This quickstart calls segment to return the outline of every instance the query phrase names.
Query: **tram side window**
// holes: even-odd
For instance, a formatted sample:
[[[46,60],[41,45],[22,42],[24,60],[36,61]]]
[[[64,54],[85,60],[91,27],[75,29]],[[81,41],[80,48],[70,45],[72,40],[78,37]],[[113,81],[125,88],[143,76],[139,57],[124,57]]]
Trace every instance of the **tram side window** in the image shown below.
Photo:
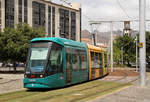
[[[80,66],[81,70],[83,70],[87,68],[87,63],[86,52],[84,51],[80,51],[80,62],[81,68]]]
[[[94,52],[91,52],[91,68],[95,68],[95,63]]]
[[[64,49],[66,50],[66,67],[67,69],[71,69],[71,49],[69,48]]]
[[[95,53],[96,59],[96,68],[100,68],[100,64],[99,53]]]
[[[79,50],[76,49],[72,49],[72,66],[73,70],[79,70],[80,68],[80,57]]]
[[[107,54],[104,54],[104,61],[105,59],[104,64],[106,68],[107,66]]]
[[[100,60],[100,68],[104,67],[103,66],[103,64],[102,61],[103,63],[102,57],[102,53],[99,54]]]
[[[53,74],[58,73],[63,71],[62,66],[62,49],[60,45],[54,43],[51,48],[50,57],[49,56],[48,67],[48,72],[49,74]]]

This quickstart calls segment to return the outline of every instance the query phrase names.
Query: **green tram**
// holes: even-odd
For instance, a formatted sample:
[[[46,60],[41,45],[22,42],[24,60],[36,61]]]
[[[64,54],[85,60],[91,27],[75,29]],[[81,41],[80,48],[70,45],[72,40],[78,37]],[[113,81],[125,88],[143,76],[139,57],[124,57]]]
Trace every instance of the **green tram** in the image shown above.
[[[104,65],[104,58],[108,58],[103,55],[106,55],[101,48],[90,45],[86,45],[86,44],[70,40],[64,38],[54,37],[51,37],[47,38],[38,38],[32,39],[28,53],[27,64],[24,76],[24,87],[27,88],[31,89],[38,88],[53,88],[62,87],[73,84],[79,83],[90,80],[96,79],[108,74],[107,66]]]

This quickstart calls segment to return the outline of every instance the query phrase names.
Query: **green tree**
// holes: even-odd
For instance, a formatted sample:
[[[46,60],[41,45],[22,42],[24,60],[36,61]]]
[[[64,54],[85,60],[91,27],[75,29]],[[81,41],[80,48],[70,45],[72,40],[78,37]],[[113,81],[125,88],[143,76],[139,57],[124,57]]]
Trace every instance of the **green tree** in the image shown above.
[[[120,48],[116,46],[116,43],[114,43],[113,50],[113,54],[114,62],[116,62],[116,64],[120,64],[122,51],[121,50]]]
[[[3,32],[0,32],[0,57],[1,61],[6,62],[10,61],[9,62],[13,63],[14,67],[14,71],[16,71],[16,66],[17,62],[23,62],[23,64],[26,60],[27,52],[29,47],[29,43],[31,39],[38,37],[40,37],[44,36],[44,30],[41,28],[37,29],[36,27],[36,29],[31,27],[27,24],[22,24],[20,25],[16,25],[16,29],[12,28],[5,28]]]
[[[119,57],[118,58],[122,57],[121,56],[121,55],[120,51],[122,47],[123,49],[123,55],[124,63],[127,63],[128,67],[129,65],[130,67],[131,63],[135,62],[136,56],[135,52],[136,54],[135,47],[136,47],[135,42],[135,38],[133,38],[130,36],[124,35],[126,36],[121,36],[116,39],[115,41],[115,45],[114,50],[116,50],[116,52],[114,52],[117,56],[117,53]]]
[[[150,32],[146,32],[146,59],[149,65],[150,65]]]

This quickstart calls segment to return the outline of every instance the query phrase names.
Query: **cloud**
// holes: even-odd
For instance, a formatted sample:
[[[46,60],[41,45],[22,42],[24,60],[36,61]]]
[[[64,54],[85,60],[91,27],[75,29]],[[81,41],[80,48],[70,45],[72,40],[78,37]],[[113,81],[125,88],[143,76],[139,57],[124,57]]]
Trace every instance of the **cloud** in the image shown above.
[[[82,5],[82,13],[83,13],[82,17],[83,19],[82,24],[83,24],[82,28],[85,29],[89,29],[88,21],[89,21],[86,16],[91,19],[94,20],[131,20],[131,18],[134,19],[139,19],[139,0],[118,0],[120,3],[120,5],[119,5],[117,1],[117,0],[71,0],[73,1],[77,1],[81,3]],[[146,0],[146,18],[149,19],[150,19],[150,12],[149,14],[150,6],[150,0]],[[138,24],[140,23],[136,22],[131,22],[131,26],[133,29],[137,29],[139,28]],[[118,28],[119,29],[123,29],[123,23],[116,23],[114,24],[115,28],[113,29],[117,29],[118,26]],[[124,12],[120,7],[121,4],[121,7],[126,11]],[[127,13],[129,16],[129,17],[125,14]],[[149,23],[146,25],[150,25]],[[117,25],[121,25],[119,26]]]
[[[117,0],[68,0],[68,2],[76,2],[81,3],[82,7],[82,29],[90,29],[89,22],[88,24],[89,18],[92,20],[130,20],[131,18],[135,19],[139,19],[139,0],[118,0],[120,3],[122,7],[125,11],[125,12],[122,10],[117,2]],[[149,14],[150,8],[150,0],[146,0],[146,18],[149,19],[150,19],[150,12]],[[115,29],[123,29],[123,23],[114,23]],[[134,28],[132,29],[138,29],[138,23],[136,22],[132,23],[131,23],[132,25],[130,26]],[[125,14],[127,13],[130,17],[130,18]],[[60,0],[52,0],[55,1],[59,1],[60,3]],[[150,25],[150,22],[146,24],[149,25]],[[105,24],[104,24],[100,26],[107,25]]]

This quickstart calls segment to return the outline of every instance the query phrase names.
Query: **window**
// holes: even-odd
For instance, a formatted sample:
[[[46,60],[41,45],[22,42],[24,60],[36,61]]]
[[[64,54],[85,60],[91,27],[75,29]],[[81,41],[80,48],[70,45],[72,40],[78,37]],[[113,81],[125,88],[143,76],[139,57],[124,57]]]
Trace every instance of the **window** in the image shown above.
[[[87,69],[87,63],[86,52],[81,50],[80,53],[80,62],[81,68],[80,66],[81,70],[83,69]]]
[[[91,68],[95,68],[95,63],[94,52],[91,52]]]
[[[32,5],[33,7],[33,27],[43,27],[45,30],[45,4],[40,3],[33,1]]]
[[[59,23],[60,29],[59,28],[60,37],[61,37],[65,38],[64,29],[64,9],[59,9],[60,16],[59,20],[60,18],[60,25]]]
[[[80,68],[80,57],[79,50],[76,49],[72,49],[72,66],[73,70],[79,70]]]
[[[60,32],[59,30],[60,34],[60,37],[67,38],[69,39],[69,10],[67,10],[60,8],[59,10],[60,16],[59,20],[60,18],[60,25],[59,23],[60,27]]]
[[[55,37],[55,7],[52,7],[52,37]]]
[[[66,69],[71,69],[71,49],[69,48],[65,48],[66,52]]]
[[[100,68],[103,68],[103,62],[102,64],[103,60],[102,57],[102,53],[99,53],[100,61]]]
[[[69,38],[69,10],[65,10],[65,14],[64,27],[64,34],[66,34],[66,38]]]
[[[5,27],[10,27],[14,28],[14,0],[5,0]]]
[[[40,6],[40,15],[39,13],[40,17],[40,25],[45,28],[45,12],[46,14],[45,9],[45,4],[39,4]]]
[[[39,8],[39,4],[37,2],[33,2],[32,6],[33,4],[33,27],[39,27],[40,23],[39,18],[40,20],[40,16],[39,13],[40,15]]]
[[[104,61],[105,59],[104,64],[106,68],[107,66],[107,54],[104,54]]]
[[[27,66],[27,71],[30,71],[31,69],[31,72],[36,73],[41,73],[44,69],[44,68],[46,61],[48,53],[49,48],[49,44],[50,45],[52,44],[48,42],[42,42],[40,43],[32,43],[31,45],[30,52],[29,57],[30,55],[29,60]]]
[[[51,49],[49,58],[48,62],[47,71],[46,71],[48,74],[49,75],[55,74],[61,72],[63,72],[62,63],[62,47],[60,45],[53,43]]]
[[[75,12],[71,12],[71,38],[72,40],[76,40],[76,13]]]
[[[66,48],[66,52],[67,66],[68,67],[72,68],[74,71],[84,70],[87,69],[87,63],[86,52],[82,50],[78,49],[74,49]]]
[[[51,6],[48,6],[48,36],[51,37]]]
[[[100,68],[100,64],[99,53],[95,53],[96,61],[96,65],[95,63],[96,67],[96,68]]]
[[[27,14],[28,16],[28,0],[24,0],[24,22],[27,23],[28,21],[27,16],[28,18]]]
[[[18,8],[19,13],[18,16],[18,21],[20,25],[22,22],[22,0],[19,0],[18,3],[19,7]]]

